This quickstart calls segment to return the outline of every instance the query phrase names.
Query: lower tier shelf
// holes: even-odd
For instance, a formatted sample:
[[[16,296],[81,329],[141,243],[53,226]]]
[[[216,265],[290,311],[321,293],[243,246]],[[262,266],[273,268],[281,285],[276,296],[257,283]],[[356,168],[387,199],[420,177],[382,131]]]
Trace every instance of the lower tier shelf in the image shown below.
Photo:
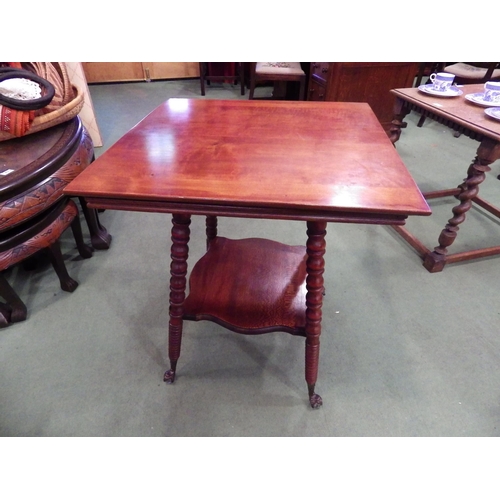
[[[219,324],[232,331],[249,334],[257,334],[275,331],[284,331],[292,334],[305,336],[306,286],[306,266],[307,256],[305,246],[291,246],[265,239],[255,238],[234,240],[218,237],[211,241],[207,252],[194,266],[189,281],[190,292],[184,303],[184,320],[208,320]]]

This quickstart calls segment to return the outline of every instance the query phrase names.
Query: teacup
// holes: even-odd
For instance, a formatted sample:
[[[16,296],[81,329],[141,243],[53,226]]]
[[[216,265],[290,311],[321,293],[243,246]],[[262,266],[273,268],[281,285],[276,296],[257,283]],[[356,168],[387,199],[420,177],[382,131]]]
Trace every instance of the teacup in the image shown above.
[[[448,73],[440,72],[438,73],[434,73],[430,75],[430,80],[433,85],[433,90],[437,91],[444,92],[449,90],[456,75]]]
[[[483,100],[486,102],[495,102],[493,103],[500,102],[500,82],[491,81],[484,84],[484,89]]]

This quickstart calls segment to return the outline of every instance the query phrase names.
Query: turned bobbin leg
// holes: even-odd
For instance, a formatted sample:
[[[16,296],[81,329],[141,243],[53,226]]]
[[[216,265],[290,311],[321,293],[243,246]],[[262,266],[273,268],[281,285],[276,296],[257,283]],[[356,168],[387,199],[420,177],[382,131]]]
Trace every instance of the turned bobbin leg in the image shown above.
[[[308,388],[310,404],[312,408],[319,408],[322,404],[322,400],[320,396],[315,393],[315,386],[318,372],[322,311],[321,312],[323,298],[324,284],[324,280],[323,276],[325,263],[323,257],[325,253],[326,245],[325,237],[326,233],[326,222],[308,222],[307,225],[308,230],[307,251],[308,256],[306,265],[307,273],[306,286],[307,290],[306,299],[306,320],[305,375]]]
[[[182,336],[183,320],[183,306],[185,298],[188,250],[188,244],[190,236],[190,230],[189,228],[191,221],[190,215],[174,214],[172,219],[173,223],[172,230],[171,264],[169,324],[169,348],[170,370],[166,371],[164,375],[164,381],[167,383],[174,383],[177,363],[180,353]]]

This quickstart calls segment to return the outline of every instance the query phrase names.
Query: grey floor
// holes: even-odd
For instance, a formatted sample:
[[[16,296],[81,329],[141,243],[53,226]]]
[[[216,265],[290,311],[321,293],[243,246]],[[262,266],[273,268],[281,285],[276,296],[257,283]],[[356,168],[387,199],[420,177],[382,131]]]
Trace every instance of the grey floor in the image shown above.
[[[254,337],[240,336],[208,322],[186,323],[177,381],[172,387],[164,384],[161,377],[168,367],[167,344],[170,219],[169,215],[105,211],[100,220],[113,236],[110,250],[95,252],[90,260],[79,260],[70,232],[63,234],[62,247],[70,274],[81,284],[73,294],[62,291],[49,264],[31,273],[15,267],[5,275],[29,308],[27,321],[0,330],[0,436],[500,436],[500,306],[498,284],[500,257],[449,266],[441,273],[429,274],[414,251],[388,227],[332,224],[327,227],[326,284],[318,391],[325,403],[319,411],[309,408],[304,373],[304,339],[278,333]],[[460,184],[478,144],[429,120],[417,129],[418,116],[411,114],[397,149],[423,191]],[[97,156],[164,100],[171,97],[202,98],[197,80],[96,85],[90,89],[105,146],[96,150]],[[262,236],[293,244],[305,243],[304,223],[231,219],[220,220],[220,232],[239,237]],[[499,244],[499,222],[473,208],[459,233],[456,249]],[[411,219],[407,225],[430,247],[436,246],[438,233],[450,217],[453,200],[432,201],[433,217]],[[494,163],[481,190],[484,196],[500,206],[500,164]],[[193,217],[190,264],[204,252],[204,220]],[[212,85],[205,98],[240,99],[238,87]]]

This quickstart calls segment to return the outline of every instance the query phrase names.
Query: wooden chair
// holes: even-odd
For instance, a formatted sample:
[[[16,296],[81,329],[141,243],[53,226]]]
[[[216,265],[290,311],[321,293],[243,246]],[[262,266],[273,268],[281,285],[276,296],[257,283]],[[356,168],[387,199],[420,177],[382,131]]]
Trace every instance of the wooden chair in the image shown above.
[[[256,84],[263,81],[284,82],[294,81],[299,82],[300,86],[299,91],[299,100],[304,100],[305,96],[306,76],[305,72],[303,71],[299,62],[254,62],[250,64],[250,86],[249,99],[254,99],[254,93]]]
[[[460,62],[444,66],[443,71],[455,75],[454,83],[459,85],[480,83],[484,83],[488,81],[495,81],[500,80],[500,68],[498,62],[492,63],[476,63],[479,65],[474,65],[475,63],[464,63]]]
[[[213,71],[209,71],[214,63],[200,62],[199,65],[200,76],[201,94],[203,96],[205,96],[205,81],[209,86],[211,81],[217,81],[221,82],[234,80],[234,83],[240,82],[241,91],[241,95],[244,95],[245,93],[244,70],[242,62],[230,63],[236,65],[235,75],[214,75]],[[219,64],[224,64],[222,63],[216,63]]]

